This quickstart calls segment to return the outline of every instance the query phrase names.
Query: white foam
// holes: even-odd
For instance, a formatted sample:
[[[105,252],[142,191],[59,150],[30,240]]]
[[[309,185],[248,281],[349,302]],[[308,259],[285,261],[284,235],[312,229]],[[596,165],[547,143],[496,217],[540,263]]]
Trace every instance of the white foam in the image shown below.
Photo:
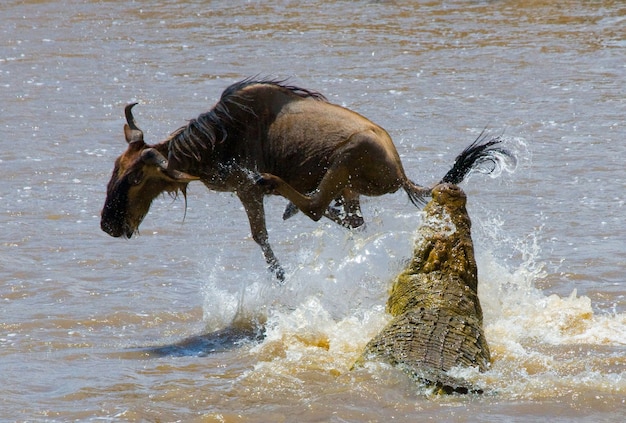
[[[261,269],[254,272],[247,270],[236,273],[237,283],[225,286],[230,271],[214,261],[206,263],[213,268],[205,285],[205,318],[211,327],[227,324],[238,313],[253,315],[264,314],[267,318],[267,338],[249,351],[258,358],[257,372],[285,375],[285,380],[292,380],[294,374],[317,369],[346,373],[369,340],[382,328],[389,318],[384,309],[390,282],[412,252],[419,212],[396,215],[396,219],[372,219],[365,231],[352,233],[330,224],[322,224],[310,233],[295,232],[282,246],[292,248],[293,254],[286,284],[280,287]],[[523,239],[512,239],[500,231],[499,217],[482,220],[473,216],[474,229],[473,235],[479,271],[479,294],[485,317],[485,332],[492,352],[493,364],[491,370],[483,374],[470,369],[458,373],[479,384],[513,396],[536,397],[553,395],[555,387],[570,383],[568,389],[578,392],[592,387],[610,392],[626,392],[626,373],[603,363],[603,359],[616,353],[614,348],[624,346],[626,338],[626,316],[622,314],[596,315],[589,297],[578,295],[576,291],[565,297],[547,293],[536,287],[537,281],[546,276],[537,234],[530,234]],[[503,248],[514,250],[521,261],[515,265],[498,256]],[[258,251],[251,247],[249,255],[256,257]],[[609,349],[586,352],[591,347]]]

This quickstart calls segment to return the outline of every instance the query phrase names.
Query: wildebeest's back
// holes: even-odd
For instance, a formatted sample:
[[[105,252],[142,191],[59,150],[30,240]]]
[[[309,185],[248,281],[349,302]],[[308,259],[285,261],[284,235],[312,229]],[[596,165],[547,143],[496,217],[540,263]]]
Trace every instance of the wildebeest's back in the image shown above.
[[[359,114],[343,107],[330,103],[322,96],[313,92],[270,82],[244,83],[226,89],[220,101],[223,112],[220,121],[226,136],[223,142],[199,148],[198,156],[202,157],[201,163],[182,163],[181,167],[190,172],[198,171],[210,178],[211,169],[205,167],[215,162],[224,163],[233,162],[244,168],[278,176],[302,193],[314,190],[337,155],[341,155],[352,141],[355,134],[373,134],[372,140],[399,160],[395,146],[385,130]]]
[[[344,154],[355,134],[372,134],[377,143],[384,149],[397,156],[397,153],[389,136],[385,130],[357,113],[337,105],[309,98],[292,98],[289,102],[285,103],[268,128],[265,160],[273,165],[268,171],[282,178],[301,192],[305,192],[316,187],[337,154]]]

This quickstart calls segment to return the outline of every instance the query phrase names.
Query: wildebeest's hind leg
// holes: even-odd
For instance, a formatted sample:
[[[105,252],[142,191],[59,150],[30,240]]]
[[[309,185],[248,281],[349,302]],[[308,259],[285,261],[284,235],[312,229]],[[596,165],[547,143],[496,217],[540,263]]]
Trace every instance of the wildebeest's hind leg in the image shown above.
[[[344,166],[334,166],[328,170],[317,190],[309,196],[303,194],[299,192],[281,178],[275,175],[265,173],[260,175],[257,184],[270,192],[279,194],[291,201],[295,206],[313,220],[318,221],[325,213],[332,200],[338,197],[347,184],[349,177],[349,170]]]
[[[261,248],[269,269],[277,278],[280,282],[284,282],[285,277],[283,269],[275,255],[269,243],[266,226],[263,200],[264,194],[256,188],[255,190],[241,190],[236,193],[243,205],[249,220],[252,236],[254,240]]]
[[[364,222],[361,211],[360,206],[359,196],[346,188],[343,195],[334,200],[334,204],[329,206],[323,215],[336,223],[347,228],[352,229],[362,226]],[[289,202],[283,214],[283,220],[286,220],[297,214],[299,210],[295,204],[291,202]]]
[[[262,174],[257,181],[258,185],[263,187],[269,192],[277,193],[288,199],[310,218],[316,221],[322,217],[333,200],[341,196],[346,189],[356,194],[376,196],[397,191],[407,180],[396,152],[390,140],[386,140],[391,146],[385,145],[385,140],[372,131],[355,134],[344,143],[344,148],[334,152],[335,160],[328,169],[315,192],[309,196],[302,194],[278,176],[266,173]]]

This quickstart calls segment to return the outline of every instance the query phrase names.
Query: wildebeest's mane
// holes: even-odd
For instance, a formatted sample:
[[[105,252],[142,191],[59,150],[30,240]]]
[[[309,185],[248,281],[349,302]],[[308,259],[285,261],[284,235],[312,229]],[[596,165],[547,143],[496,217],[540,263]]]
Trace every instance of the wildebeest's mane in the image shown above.
[[[257,77],[250,77],[252,78],[247,78],[231,85],[225,89],[222,95],[222,99],[231,95],[249,86],[258,84],[274,86],[280,88],[286,89],[301,97],[311,97],[323,101],[327,101],[324,95],[316,91],[288,84],[288,79],[257,79]]]
[[[224,90],[217,104],[210,110],[189,121],[189,123],[173,132],[167,141],[169,145],[169,153],[178,160],[182,160],[186,157],[201,161],[201,151],[212,150],[216,144],[225,142],[228,135],[227,127],[237,123],[230,112],[230,108],[235,108],[255,116],[254,111],[245,104],[246,96],[242,91],[247,87],[253,85],[267,85],[286,90],[300,97],[314,99],[326,102],[327,100],[321,93],[296,86],[287,84],[287,80],[267,79],[257,79],[253,77],[242,80],[231,85]]]

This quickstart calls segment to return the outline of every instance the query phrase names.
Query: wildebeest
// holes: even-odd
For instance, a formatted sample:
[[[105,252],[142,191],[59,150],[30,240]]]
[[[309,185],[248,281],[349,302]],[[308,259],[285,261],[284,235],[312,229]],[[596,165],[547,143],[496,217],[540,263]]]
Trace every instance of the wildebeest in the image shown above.
[[[117,160],[107,188],[107,196],[102,212],[101,229],[112,236],[130,238],[137,230],[155,197],[164,192],[185,194],[189,181],[200,180],[211,190],[234,192],[242,203],[247,214],[253,238],[260,246],[270,270],[282,281],[285,275],[268,241],[263,200],[266,194],[279,194],[291,201],[283,217],[288,218],[298,209],[317,222],[323,215],[340,224],[353,228],[363,224],[359,206],[359,195],[376,196],[404,189],[413,203],[419,205],[424,203],[423,198],[430,194],[430,189],[413,183],[406,176],[397,151],[389,135],[384,129],[357,113],[329,102],[320,93],[274,80],[245,79],[228,87],[213,108],[177,130],[161,143],[151,145],[145,144],[143,133],[136,125],[131,109],[137,103],[126,105],[124,132],[128,148]],[[498,146],[501,140],[481,137],[460,154],[442,182],[459,184],[472,168],[492,160],[499,154],[509,154]]]

